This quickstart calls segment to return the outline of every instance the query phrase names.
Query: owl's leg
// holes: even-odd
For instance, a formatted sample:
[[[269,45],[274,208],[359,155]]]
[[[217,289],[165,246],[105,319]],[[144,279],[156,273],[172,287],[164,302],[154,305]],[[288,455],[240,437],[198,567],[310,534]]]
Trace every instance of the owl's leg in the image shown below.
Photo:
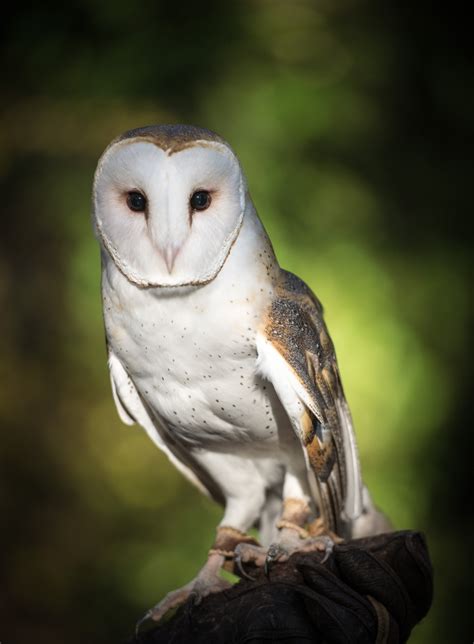
[[[306,477],[303,463],[299,470],[297,461],[288,463],[283,488],[283,501],[282,508],[279,518],[276,522],[276,537],[267,549],[246,543],[240,543],[235,550],[235,563],[238,572],[244,576],[251,577],[243,567],[243,564],[252,564],[259,567],[263,566],[267,575],[272,564],[278,561],[284,562],[296,551],[319,551],[324,553],[323,561],[328,558],[338,537],[327,530],[323,523],[319,520],[309,523],[314,511],[311,506],[309,491],[305,485]]]
[[[259,473],[251,461],[231,455],[214,454],[210,452],[198,454],[199,461],[215,480],[219,480],[221,490],[226,499],[226,506],[224,516],[217,530],[216,539],[209,553],[207,561],[196,577],[183,587],[171,592],[153,608],[149,610],[138,626],[144,621],[150,619],[158,621],[171,609],[181,605],[192,597],[196,603],[207,595],[221,591],[231,585],[219,576],[221,568],[232,570],[236,545],[243,542],[253,547],[258,547],[258,542],[245,532],[259,519],[265,500],[265,481],[259,477]]]
[[[137,631],[142,623],[148,620],[159,621],[170,610],[184,604],[189,598],[194,598],[195,603],[199,603],[203,597],[227,588],[230,584],[219,577],[219,572],[225,560],[224,556],[215,552],[211,552],[205,564],[196,577],[186,585],[176,590],[169,592],[161,601],[148,611],[142,619],[137,623]]]
[[[278,532],[276,525],[282,511],[282,498],[281,491],[270,490],[267,493],[264,507],[261,513],[259,523],[259,535],[262,545],[267,546],[276,540]]]
[[[281,513],[282,505],[281,494],[271,490],[267,492],[264,507],[261,512],[259,523],[259,530],[260,540],[263,546],[267,546],[275,540],[278,532],[276,526],[277,520]],[[257,566],[263,566],[267,556],[267,548],[253,544],[247,541],[242,541],[235,547],[234,560],[234,572],[249,579],[254,579],[245,569],[244,564],[251,563]]]
[[[279,534],[277,540],[269,546],[264,566],[267,575],[271,566],[275,561],[284,562],[295,552],[308,552],[317,551],[324,553],[323,562],[329,557],[335,544],[339,539],[336,535],[329,532],[319,518],[309,524],[311,512],[309,505],[305,500],[297,498],[288,498],[284,500],[282,516],[277,524]]]
[[[208,595],[219,592],[231,586],[229,582],[220,577],[221,568],[232,570],[235,549],[237,544],[243,542],[256,545],[257,541],[249,535],[235,528],[227,526],[218,526],[216,540],[209,552],[207,561],[196,577],[184,586],[167,594],[162,600],[147,612],[137,625],[137,632],[143,622],[149,620],[160,621],[168,611],[182,605],[189,599],[193,599],[195,604],[199,604],[202,599]]]
[[[305,552],[318,551],[324,553],[323,562],[329,557],[335,544],[339,539],[335,534],[331,533],[319,518],[310,523],[312,512],[309,497],[300,482],[304,478],[289,471],[285,475],[283,510],[279,520],[276,525],[278,532],[277,540],[269,546],[264,568],[267,574],[272,563],[276,561],[285,561],[295,552]]]
[[[238,573],[251,578],[248,572],[244,569],[243,564],[252,564],[258,567],[264,566],[266,573],[273,562],[286,560],[290,555],[301,546],[300,538],[308,535],[302,528],[307,523],[310,513],[309,498],[299,481],[305,478],[304,474],[300,476],[293,475],[286,471],[283,489],[283,504],[280,496],[278,507],[278,512],[273,515],[273,531],[269,531],[267,526],[267,533],[272,537],[268,549],[258,548],[250,544],[242,543],[237,546],[235,553],[235,562]]]

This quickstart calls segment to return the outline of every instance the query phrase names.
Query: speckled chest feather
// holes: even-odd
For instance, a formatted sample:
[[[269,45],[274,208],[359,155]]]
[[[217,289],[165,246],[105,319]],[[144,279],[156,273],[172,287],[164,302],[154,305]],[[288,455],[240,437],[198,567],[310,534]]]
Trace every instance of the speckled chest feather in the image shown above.
[[[289,423],[272,386],[257,374],[256,334],[263,323],[274,294],[272,254],[266,247],[256,250],[248,257],[249,249],[243,238],[236,246],[222,271],[214,281],[204,286],[175,289],[141,289],[132,284],[110,263],[105,267],[103,281],[104,315],[109,345],[131,377],[141,396],[163,421],[178,441],[193,447],[226,451],[230,446],[244,455],[248,446],[253,455],[260,450],[267,455],[278,448],[278,422]],[[247,234],[244,226],[242,238]]]

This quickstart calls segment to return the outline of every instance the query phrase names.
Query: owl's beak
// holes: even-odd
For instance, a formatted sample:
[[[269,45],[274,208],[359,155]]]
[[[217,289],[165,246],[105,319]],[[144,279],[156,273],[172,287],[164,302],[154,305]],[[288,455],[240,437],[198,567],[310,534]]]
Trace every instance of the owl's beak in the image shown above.
[[[169,273],[171,274],[173,269],[176,257],[180,251],[181,247],[168,246],[162,253]]]
[[[161,197],[164,203],[158,203],[155,209],[149,213],[147,224],[153,245],[160,255],[167,268],[168,273],[171,274],[174,268],[178,254],[182,250],[190,232],[189,217],[187,211],[183,214],[176,208],[172,208],[168,203],[167,190]]]

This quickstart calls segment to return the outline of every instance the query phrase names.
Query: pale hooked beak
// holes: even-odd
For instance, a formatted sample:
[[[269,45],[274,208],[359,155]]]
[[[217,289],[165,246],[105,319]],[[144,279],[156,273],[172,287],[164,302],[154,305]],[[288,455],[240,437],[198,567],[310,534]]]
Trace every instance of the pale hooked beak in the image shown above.
[[[173,247],[168,246],[162,253],[169,273],[171,274],[173,269],[176,258],[178,254],[182,247]]]

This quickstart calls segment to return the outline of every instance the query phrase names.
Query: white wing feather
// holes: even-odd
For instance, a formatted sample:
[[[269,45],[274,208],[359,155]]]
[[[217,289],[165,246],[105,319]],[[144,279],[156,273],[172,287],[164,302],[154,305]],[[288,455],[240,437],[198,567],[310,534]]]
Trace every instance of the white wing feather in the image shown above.
[[[112,386],[113,395],[119,416],[125,424],[130,425],[137,423],[141,426],[156,445],[162,450],[177,469],[202,492],[208,496],[212,496],[211,492],[203,484],[192,470],[188,467],[172,452],[163,439],[164,431],[163,426],[158,425],[158,420],[152,419],[149,414],[133,382],[118,358],[109,349],[109,357],[108,361]]]

